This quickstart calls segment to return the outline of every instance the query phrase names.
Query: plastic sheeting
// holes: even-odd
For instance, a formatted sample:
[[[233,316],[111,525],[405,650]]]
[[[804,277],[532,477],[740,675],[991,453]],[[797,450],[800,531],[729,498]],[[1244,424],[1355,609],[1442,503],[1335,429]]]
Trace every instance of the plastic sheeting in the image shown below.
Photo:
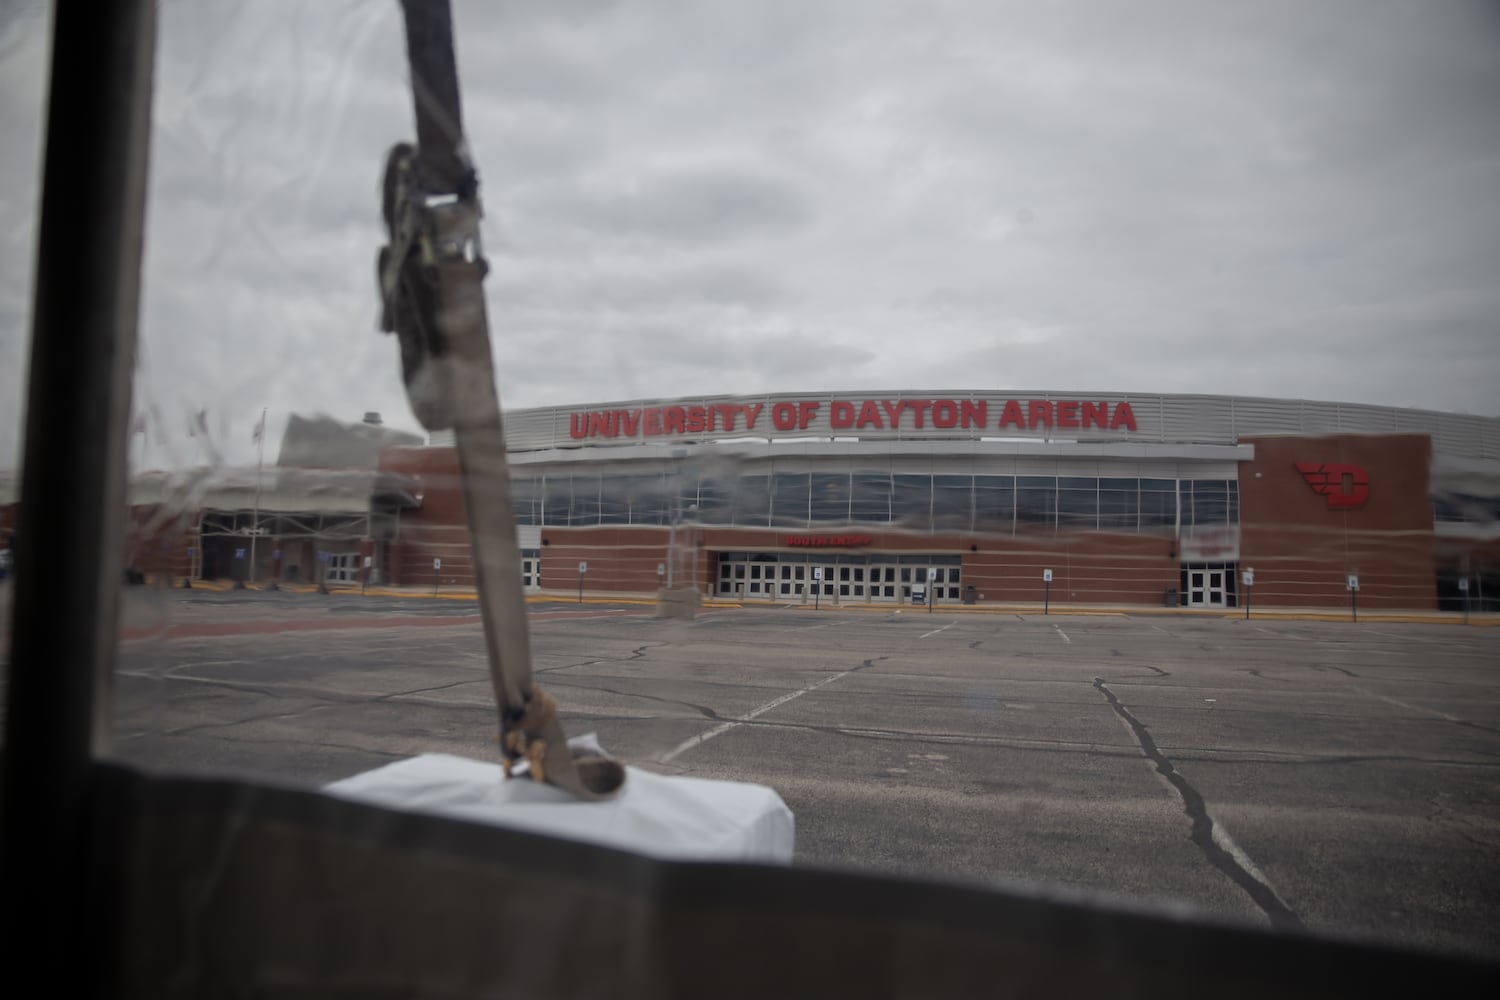
[[[500,765],[444,754],[424,754],[335,782],[324,789],[334,795],[380,805],[540,833],[622,849],[665,860],[697,860],[790,862],[794,844],[794,815],[775,791],[763,785],[661,775],[628,766],[624,789],[610,801],[582,803],[562,790],[521,777],[505,780]]]

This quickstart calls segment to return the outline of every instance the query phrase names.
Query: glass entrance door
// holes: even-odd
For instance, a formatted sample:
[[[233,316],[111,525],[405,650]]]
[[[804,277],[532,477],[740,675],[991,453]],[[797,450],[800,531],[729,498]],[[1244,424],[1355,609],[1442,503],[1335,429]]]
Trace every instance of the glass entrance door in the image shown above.
[[[1233,570],[1223,567],[1213,568],[1191,568],[1187,570],[1187,604],[1191,607],[1227,607],[1228,586],[1226,582]]]

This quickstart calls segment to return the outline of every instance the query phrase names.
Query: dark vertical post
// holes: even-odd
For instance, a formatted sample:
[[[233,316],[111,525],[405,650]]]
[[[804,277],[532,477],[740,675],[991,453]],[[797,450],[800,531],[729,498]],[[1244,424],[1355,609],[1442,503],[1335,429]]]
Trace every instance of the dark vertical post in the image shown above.
[[[0,870],[7,951],[37,969],[60,971],[82,989],[91,962],[79,960],[95,949],[86,856],[92,765],[108,748],[111,720],[110,688],[122,585],[128,418],[135,354],[156,16],[152,0],[125,0],[104,4],[56,0],[53,16],[53,44],[34,297],[33,325],[15,573],[0,831]]]

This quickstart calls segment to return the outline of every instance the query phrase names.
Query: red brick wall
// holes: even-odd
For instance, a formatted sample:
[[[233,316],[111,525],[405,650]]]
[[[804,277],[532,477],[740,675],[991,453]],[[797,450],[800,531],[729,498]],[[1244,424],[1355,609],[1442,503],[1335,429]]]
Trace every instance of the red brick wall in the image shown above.
[[[419,509],[401,512],[396,540],[389,546],[389,582],[407,585],[473,585],[473,568],[457,454],[453,448],[388,448],[381,453],[381,469],[417,478],[422,500]],[[441,570],[433,570],[434,559],[441,560]]]
[[[658,588],[657,566],[668,562],[669,528],[612,526],[592,528],[560,529],[545,528],[543,533],[541,586],[545,589],[576,590],[579,583],[578,563],[585,560],[589,566],[584,581],[585,591],[649,593]],[[692,583],[692,568],[684,555],[683,561],[674,571],[674,583]],[[680,551],[694,552],[688,530],[679,529]],[[698,580],[700,586],[708,582],[708,577],[700,573]]]
[[[973,584],[982,601],[1040,602],[1043,598],[1042,569],[1053,569],[1051,599],[1059,602],[1160,604],[1166,589],[1178,587],[1179,571],[1169,537],[1092,533],[1026,538],[963,534],[929,535],[855,529],[796,533],[816,536],[858,534],[870,536],[871,544],[854,547],[805,550],[809,553],[856,553],[874,558],[882,553],[960,555],[963,584]],[[578,587],[578,562],[587,561],[589,567],[584,583],[587,591],[646,592],[656,589],[656,566],[666,561],[669,532],[667,528],[605,527],[597,528],[550,528],[543,531],[542,587],[570,591]],[[704,590],[714,587],[718,552],[784,551],[787,532],[741,528],[692,527],[679,530],[679,547],[688,551],[697,571],[686,567],[674,574],[676,583],[695,583]]]
[[[1240,566],[1255,568],[1254,603],[1261,606],[1302,606],[1345,607],[1350,601],[1345,578],[1353,572],[1360,578],[1359,607],[1430,610],[1436,607],[1434,541],[1428,479],[1431,449],[1428,436],[1395,434],[1244,438],[1257,449],[1255,459],[1240,466],[1242,539]],[[1327,498],[1316,493],[1295,467],[1298,462],[1338,463],[1359,466],[1369,474],[1369,495],[1362,507],[1331,510]]]
[[[975,585],[981,601],[1040,602],[1044,594],[1043,569],[1053,569],[1049,599],[1056,602],[1160,605],[1166,590],[1178,588],[1180,572],[1171,538],[1163,536],[1086,532],[1042,538],[978,538],[979,551],[963,556],[963,582]]]

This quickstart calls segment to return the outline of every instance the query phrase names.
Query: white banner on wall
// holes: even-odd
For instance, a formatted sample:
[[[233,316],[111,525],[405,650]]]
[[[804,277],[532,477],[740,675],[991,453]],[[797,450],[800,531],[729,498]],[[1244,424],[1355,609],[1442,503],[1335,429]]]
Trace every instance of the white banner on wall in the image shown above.
[[[1236,562],[1240,557],[1240,530],[1238,525],[1182,527],[1179,545],[1179,560],[1184,563],[1221,563]]]

